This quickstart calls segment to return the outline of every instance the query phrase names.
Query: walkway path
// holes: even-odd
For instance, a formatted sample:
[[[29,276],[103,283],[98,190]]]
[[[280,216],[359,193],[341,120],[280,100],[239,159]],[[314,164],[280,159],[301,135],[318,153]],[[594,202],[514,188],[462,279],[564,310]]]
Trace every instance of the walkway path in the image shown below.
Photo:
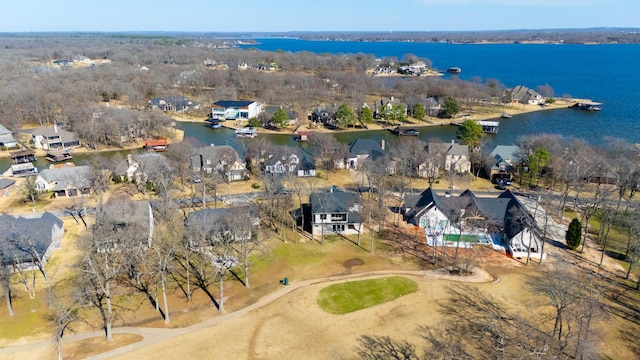
[[[135,334],[144,337],[141,341],[99,354],[87,359],[107,359],[156,344],[169,339],[206,328],[216,326],[221,323],[241,317],[255,310],[265,306],[286,295],[304,287],[326,282],[338,283],[360,278],[373,278],[394,275],[421,276],[431,279],[481,283],[495,281],[494,277],[482,269],[476,268],[472,270],[474,275],[463,277],[451,275],[444,269],[421,271],[403,271],[391,270],[331,276],[295,282],[277,291],[267,295],[248,307],[207,320],[184,328],[170,329],[138,327],[118,327],[113,329],[113,334]],[[7,347],[0,349],[0,356],[17,352],[33,350],[38,347],[45,347],[54,346],[52,339],[39,341]],[[68,343],[91,338],[104,336],[104,331],[100,330],[64,337],[63,342]]]

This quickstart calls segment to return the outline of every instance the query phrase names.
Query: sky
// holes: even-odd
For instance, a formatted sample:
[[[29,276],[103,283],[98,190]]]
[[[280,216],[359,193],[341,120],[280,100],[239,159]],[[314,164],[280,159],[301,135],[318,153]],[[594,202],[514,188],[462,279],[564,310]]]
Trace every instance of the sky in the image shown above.
[[[31,0],[11,1],[3,2],[0,14],[0,32],[72,32],[77,31],[98,32],[148,31],[217,32],[343,31],[469,31],[523,29],[553,29],[607,27],[627,27],[640,28],[640,0],[385,0],[204,0],[118,0],[96,1],[62,0]]]

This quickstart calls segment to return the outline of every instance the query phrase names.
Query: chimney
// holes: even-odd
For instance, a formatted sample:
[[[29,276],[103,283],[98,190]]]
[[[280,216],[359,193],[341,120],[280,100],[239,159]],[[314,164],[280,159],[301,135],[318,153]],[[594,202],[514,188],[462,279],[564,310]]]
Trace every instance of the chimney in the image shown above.
[[[453,138],[451,141],[451,144],[455,144],[455,140]]]
[[[58,131],[57,126],[57,122],[54,122],[54,131],[57,135]]]
[[[385,141],[383,138],[381,141],[381,146],[382,150],[385,150]]]
[[[131,166],[133,162],[132,156],[133,155],[129,154],[127,156],[127,165],[130,166]]]

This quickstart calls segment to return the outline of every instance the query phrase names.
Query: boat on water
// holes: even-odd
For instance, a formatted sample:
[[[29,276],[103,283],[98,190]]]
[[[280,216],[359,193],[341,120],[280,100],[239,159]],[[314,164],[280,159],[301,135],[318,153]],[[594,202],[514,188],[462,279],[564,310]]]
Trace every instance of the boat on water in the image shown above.
[[[503,113],[499,116],[502,118],[511,118],[512,116],[511,114]]]
[[[407,128],[399,127],[399,126],[394,129],[391,131],[395,134],[401,136],[416,136],[420,134],[419,130],[415,128]]]
[[[457,74],[461,73],[461,68],[457,67],[449,67],[451,68],[447,69],[447,72],[451,74]]]
[[[257,129],[253,127],[242,127],[244,128],[235,129],[235,131],[236,137],[247,138],[255,138],[257,135]]]

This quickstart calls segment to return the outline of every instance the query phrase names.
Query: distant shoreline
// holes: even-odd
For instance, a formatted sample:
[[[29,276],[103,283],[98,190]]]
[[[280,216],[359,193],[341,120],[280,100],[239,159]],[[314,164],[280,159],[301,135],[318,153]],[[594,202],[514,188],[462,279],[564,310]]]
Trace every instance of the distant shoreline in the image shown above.
[[[428,117],[423,120],[410,119],[412,121],[388,126],[383,126],[377,123],[367,124],[367,128],[352,128],[332,130],[321,126],[311,127],[309,125],[310,121],[306,120],[299,122],[299,125],[285,128],[279,131],[262,128],[257,128],[257,133],[262,134],[283,135],[288,134],[293,135],[302,132],[338,133],[361,132],[388,130],[400,126],[423,128],[452,125],[453,122],[462,121],[469,119],[478,121],[495,120],[499,120],[503,113],[514,116],[535,112],[561,109],[565,109],[570,107],[577,102],[589,100],[585,99],[564,99],[558,98],[555,103],[542,106],[538,105],[520,104],[508,104],[495,109],[499,111],[492,111],[480,112],[483,110],[488,110],[481,107],[472,108],[471,116],[467,117],[449,118],[442,118]],[[229,120],[222,123],[223,127],[234,130],[247,126],[247,120]],[[172,118],[175,122],[192,123],[199,123],[206,124],[205,120],[190,118],[182,118],[177,116]]]

